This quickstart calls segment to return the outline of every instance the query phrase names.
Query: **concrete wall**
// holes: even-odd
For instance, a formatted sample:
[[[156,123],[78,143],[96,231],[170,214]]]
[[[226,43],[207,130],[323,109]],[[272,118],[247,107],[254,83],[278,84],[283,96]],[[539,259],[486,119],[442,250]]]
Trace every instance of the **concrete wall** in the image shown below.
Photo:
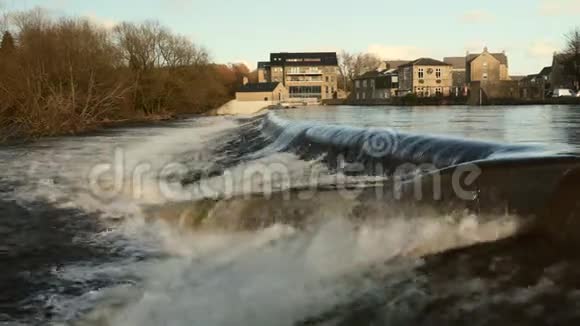
[[[477,81],[471,83],[470,90],[470,96],[467,102],[472,105],[486,104],[495,99],[520,99],[519,81],[509,81],[505,81],[481,82]]]

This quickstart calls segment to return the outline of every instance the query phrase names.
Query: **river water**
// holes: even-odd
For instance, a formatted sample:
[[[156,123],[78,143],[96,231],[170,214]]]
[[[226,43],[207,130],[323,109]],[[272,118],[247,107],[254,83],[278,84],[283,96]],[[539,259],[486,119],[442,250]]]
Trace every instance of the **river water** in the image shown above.
[[[580,161],[580,106],[476,107],[313,107],[276,111],[253,117],[198,117],[159,125],[112,129],[91,135],[46,139],[27,145],[0,146],[0,325],[442,325],[493,325],[577,325],[580,320],[580,262],[572,245],[552,244],[551,238],[525,232],[534,212],[559,180],[526,170],[547,167],[546,176],[562,176]],[[429,164],[435,172],[472,162],[491,167],[494,182],[481,181],[480,191],[516,195],[484,203],[485,194],[478,195],[478,209],[460,209],[434,204],[400,203],[367,197],[364,189],[391,182],[396,167],[405,164]],[[408,176],[426,178],[422,173],[407,171]]]

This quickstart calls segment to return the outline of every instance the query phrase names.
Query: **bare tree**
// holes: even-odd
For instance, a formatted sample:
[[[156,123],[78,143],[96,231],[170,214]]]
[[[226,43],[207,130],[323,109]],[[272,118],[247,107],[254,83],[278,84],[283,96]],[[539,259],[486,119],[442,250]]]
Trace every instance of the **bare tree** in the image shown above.
[[[566,48],[564,52],[567,58],[565,64],[565,68],[567,73],[574,81],[575,87],[577,91],[580,87],[580,28],[575,28],[566,35]]]
[[[339,69],[343,79],[342,84],[342,88],[346,90],[350,90],[352,82],[356,77],[368,71],[379,68],[382,60],[374,54],[366,53],[358,53],[352,54],[343,50],[339,56]]]
[[[148,21],[139,25],[125,22],[118,25],[114,28],[114,33],[116,37],[118,45],[121,49],[128,64],[133,70],[142,71],[150,70],[158,66],[162,58],[158,46],[163,36],[168,32],[160,26],[158,22]]]

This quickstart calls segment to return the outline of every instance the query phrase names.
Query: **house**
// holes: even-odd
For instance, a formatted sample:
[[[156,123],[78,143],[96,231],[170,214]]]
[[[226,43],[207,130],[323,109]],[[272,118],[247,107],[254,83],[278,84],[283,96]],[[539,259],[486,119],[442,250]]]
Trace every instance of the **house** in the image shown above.
[[[373,100],[380,99],[387,99],[397,95],[399,82],[398,81],[398,74],[397,69],[376,69],[368,72],[354,79],[354,96],[357,101]]]
[[[241,101],[265,101],[275,103],[286,100],[288,97],[288,92],[286,88],[279,82],[263,82],[261,83],[246,83],[240,87],[236,93],[236,100]]]
[[[552,67],[545,67],[537,74],[529,75],[523,78],[519,81],[520,97],[526,99],[545,99],[546,95],[551,91],[551,79]]]
[[[575,81],[574,76],[566,73],[566,62],[570,60],[570,56],[566,54],[562,53],[554,53],[552,66],[552,70],[550,74],[551,90],[552,91],[555,89],[577,89],[580,85],[576,85]]]
[[[420,97],[439,96],[449,96],[453,85],[452,65],[447,63],[430,58],[421,58],[399,66],[399,96],[413,93]]]
[[[468,87],[466,79],[466,57],[445,57],[443,61],[444,62],[452,65],[452,69],[453,81],[451,93],[454,96],[466,96],[468,91]]]
[[[490,82],[510,80],[509,73],[508,59],[505,52],[499,53],[490,53],[487,47],[485,47],[482,53],[476,54],[468,54],[466,57],[466,82],[469,86],[473,82]]]
[[[339,73],[337,56],[335,52],[307,52],[293,53],[281,52],[281,53],[270,53],[270,62],[258,62],[258,81],[264,83],[280,82],[288,91],[290,100],[295,99],[314,99],[318,100],[336,98],[338,89],[338,79]]]

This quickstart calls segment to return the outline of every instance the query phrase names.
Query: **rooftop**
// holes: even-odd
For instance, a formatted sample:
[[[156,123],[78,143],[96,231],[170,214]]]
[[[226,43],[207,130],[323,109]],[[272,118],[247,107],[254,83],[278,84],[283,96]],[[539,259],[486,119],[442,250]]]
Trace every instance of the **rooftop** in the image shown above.
[[[538,75],[543,76],[549,76],[552,72],[552,67],[550,66],[546,67],[544,67],[540,72]]]
[[[421,66],[450,66],[452,65],[435,59],[429,58],[420,58],[403,65],[401,65],[401,67],[410,66],[420,65]]]
[[[360,79],[366,79],[379,77],[397,74],[397,69],[392,68],[394,69],[385,69],[381,70],[379,69],[373,70],[366,72],[363,74],[354,78],[355,80]]]
[[[395,69],[402,65],[409,63],[409,60],[388,60],[384,62],[387,69]]]
[[[242,86],[238,89],[238,92],[270,92],[274,91],[279,84],[279,82],[266,82],[264,83],[249,83]]]
[[[454,69],[465,69],[466,67],[466,57],[445,57],[443,61],[453,66]]]
[[[508,65],[508,59],[505,53],[504,52],[500,53],[491,53],[487,52],[499,61],[502,64]],[[471,62],[484,53],[487,53],[484,51],[483,53],[473,54],[468,54],[466,58],[468,63]]]
[[[270,61],[271,65],[286,66],[338,66],[338,60],[336,52],[297,52],[293,53],[285,52],[278,53],[270,53]]]

